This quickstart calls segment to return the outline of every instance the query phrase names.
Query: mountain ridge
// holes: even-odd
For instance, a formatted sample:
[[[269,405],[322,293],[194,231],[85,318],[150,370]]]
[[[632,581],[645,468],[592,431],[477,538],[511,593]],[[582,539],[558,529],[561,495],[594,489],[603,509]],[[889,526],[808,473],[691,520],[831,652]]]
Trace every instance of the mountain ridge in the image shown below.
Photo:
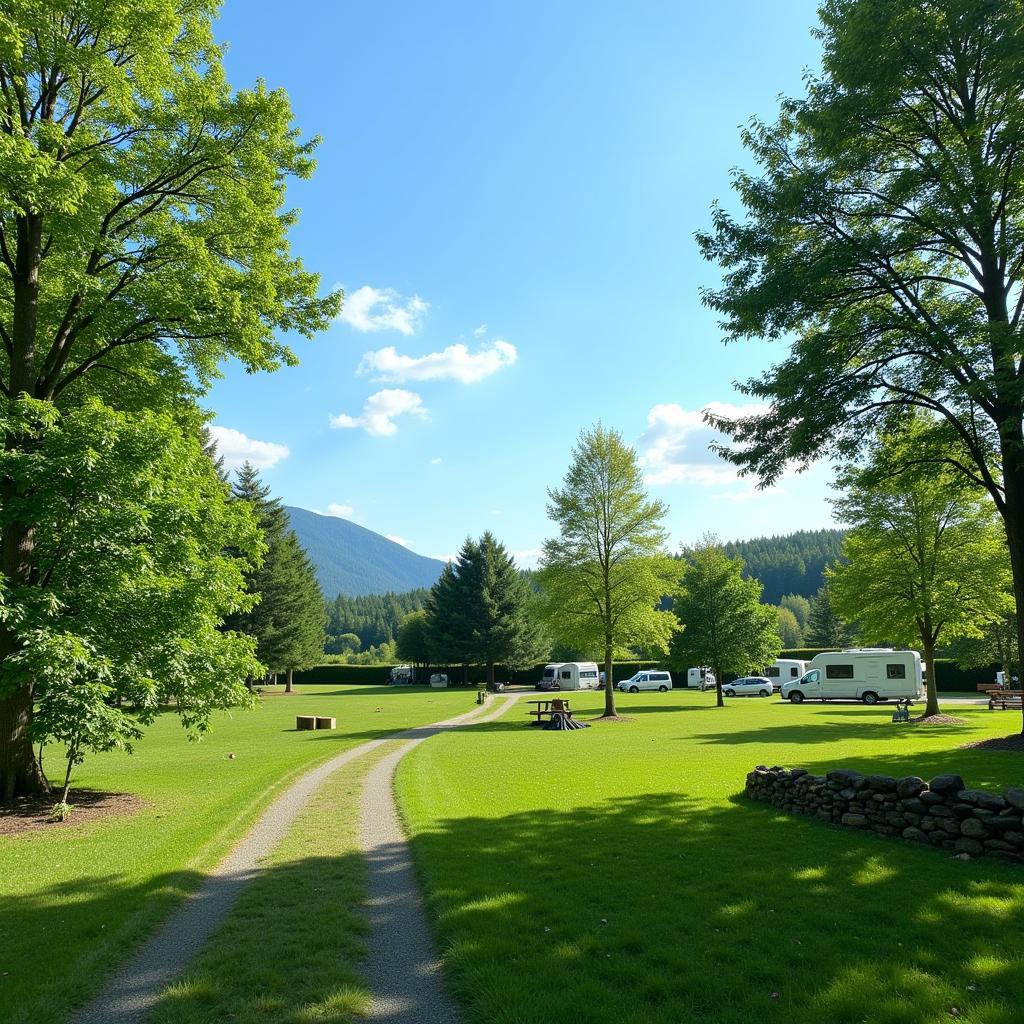
[[[313,565],[324,596],[331,601],[340,594],[352,597],[391,592],[400,593],[432,586],[445,565],[442,561],[420,555],[380,534],[340,517],[323,515],[306,509],[285,505],[291,525]]]

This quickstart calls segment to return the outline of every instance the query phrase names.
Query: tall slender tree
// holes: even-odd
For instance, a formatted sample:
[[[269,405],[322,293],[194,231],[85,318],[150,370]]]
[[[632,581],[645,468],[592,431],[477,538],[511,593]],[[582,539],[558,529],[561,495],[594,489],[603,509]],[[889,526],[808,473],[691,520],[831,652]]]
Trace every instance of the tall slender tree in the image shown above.
[[[70,408],[92,394],[119,411],[179,409],[210,384],[225,356],[235,356],[248,370],[271,369],[295,358],[277,338],[284,331],[309,335],[328,326],[340,306],[340,294],[318,298],[318,281],[289,253],[288,234],[297,217],[284,206],[287,178],[311,174],[314,143],[300,140],[292,124],[287,96],[262,86],[236,93],[227,85],[212,27],[220,6],[216,0],[59,1],[5,4],[0,12],[0,371],[0,400],[7,406],[3,447],[8,452],[31,452],[53,418],[38,406]],[[23,638],[6,615],[0,626],[0,798],[43,786],[29,742],[36,682],[3,667],[22,652]],[[10,591],[38,588],[41,576],[36,553],[43,516],[9,476],[0,481],[0,504],[8,511],[0,535],[0,575]]]
[[[548,516],[559,529],[559,536],[544,541],[542,567],[536,576],[545,598],[546,618],[554,637],[573,646],[600,647],[605,673],[605,717],[616,717],[613,677],[613,656],[632,645],[665,651],[676,624],[671,612],[660,609],[662,598],[677,591],[680,565],[664,552],[667,537],[662,522],[668,510],[661,502],[648,499],[635,451],[626,444],[620,434],[599,424],[581,433],[562,487],[549,490]]]
[[[721,287],[705,293],[705,302],[722,314],[728,341],[752,337],[786,340],[789,357],[742,389],[768,407],[764,416],[710,418],[737,442],[727,455],[767,483],[791,464],[803,465],[823,455],[855,457],[881,417],[893,410],[926,410],[947,435],[944,443],[910,455],[911,461],[951,467],[988,491],[1006,529],[1021,649],[1024,632],[1024,196],[1024,2],[1020,0],[831,0],[821,6],[822,73],[808,77],[806,97],[784,100],[775,124],[755,121],[742,135],[760,171],[736,171],[735,186],[747,215],[740,220],[716,206],[711,230],[698,236],[702,252],[725,270]]]
[[[805,640],[809,645],[824,648],[841,648],[849,644],[853,638],[853,632],[849,625],[836,611],[832,602],[831,589],[827,578],[810,603],[810,612]]]
[[[716,538],[710,535],[684,554],[684,576],[673,608],[682,628],[673,638],[671,657],[680,670],[692,665],[710,665],[715,671],[717,707],[724,706],[722,687],[724,672],[740,675],[760,670],[777,658],[781,647],[776,608],[760,603],[762,585],[756,580],[743,578],[743,562],[738,557],[730,558],[722,549]]]
[[[1011,581],[1005,539],[989,496],[950,468],[895,471],[913,461],[908,451],[920,450],[919,432],[928,428],[913,418],[896,432],[882,435],[864,466],[848,466],[837,478],[837,516],[853,527],[844,542],[845,561],[828,572],[832,603],[837,612],[855,623],[859,637],[869,642],[893,642],[921,647],[927,668],[926,716],[939,715],[935,673],[935,646],[960,637],[982,636],[986,627],[1006,618],[1005,593]]]

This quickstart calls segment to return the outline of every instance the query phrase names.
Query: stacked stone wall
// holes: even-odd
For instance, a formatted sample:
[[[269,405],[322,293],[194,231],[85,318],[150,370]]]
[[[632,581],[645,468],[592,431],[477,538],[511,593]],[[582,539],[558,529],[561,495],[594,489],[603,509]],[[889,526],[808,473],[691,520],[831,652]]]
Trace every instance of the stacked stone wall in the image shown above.
[[[769,804],[785,812],[815,817],[825,822],[949,850],[958,855],[993,857],[1024,865],[1024,789],[1010,787],[1001,795],[967,787],[960,775],[941,775],[928,782],[918,777],[897,778],[884,775],[865,775],[855,770],[839,769],[817,776],[803,769],[759,766],[747,775],[745,793],[749,798]]]

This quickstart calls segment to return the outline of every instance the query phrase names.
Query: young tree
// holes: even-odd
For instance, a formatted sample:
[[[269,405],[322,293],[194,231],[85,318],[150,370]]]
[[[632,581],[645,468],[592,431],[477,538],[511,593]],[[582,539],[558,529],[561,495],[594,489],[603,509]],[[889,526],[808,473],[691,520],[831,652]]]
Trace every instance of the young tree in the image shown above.
[[[912,646],[920,644],[927,667],[927,716],[939,714],[935,675],[935,647],[942,641],[981,635],[987,625],[1005,617],[1002,595],[1010,584],[1005,538],[988,495],[951,469],[892,472],[913,460],[908,452],[919,448],[919,425],[913,420],[898,433],[883,435],[872,449],[867,465],[847,467],[839,476],[836,486],[842,496],[835,501],[838,518],[852,526],[844,545],[845,562],[828,571],[832,604],[838,613],[855,622],[859,637],[869,642],[892,642]]]
[[[716,539],[710,536],[685,554],[683,580],[675,601],[674,612],[682,628],[672,639],[671,657],[680,670],[696,665],[710,665],[715,671],[717,706],[724,706],[722,683],[725,671],[741,675],[762,669],[778,657],[781,647],[776,608],[760,603],[762,586],[756,579],[743,579],[743,564],[740,559],[727,556]]]
[[[801,633],[805,633],[809,624],[810,614],[810,603],[807,598],[796,594],[787,594],[780,599],[780,606],[789,610],[793,613]]]
[[[658,609],[663,596],[676,593],[680,564],[664,553],[666,534],[661,523],[668,509],[660,502],[647,499],[636,455],[618,433],[599,424],[580,435],[562,488],[549,490],[548,514],[559,529],[559,537],[544,541],[542,567],[536,576],[544,595],[547,621],[555,638],[574,646],[601,647],[607,683],[605,690],[605,717],[616,717],[612,660],[617,650],[636,644],[665,651],[676,624],[671,613]]]
[[[798,621],[792,610],[786,607],[777,607],[776,612],[778,621],[777,626],[780,639],[783,649],[795,649],[803,646],[803,635]]]
[[[805,642],[813,647],[842,649],[852,641],[852,631],[848,625],[835,611],[831,597],[831,588],[826,580],[810,603],[810,613],[807,630],[805,634]]]
[[[4,587],[0,595],[0,616],[18,643],[0,667],[0,687],[6,694],[31,684],[35,706],[31,737],[38,743],[63,743],[68,757],[62,800],[66,802],[71,770],[88,752],[129,748],[164,706],[171,704],[192,736],[207,730],[212,711],[248,701],[242,680],[258,667],[251,640],[220,628],[224,614],[245,605],[244,572],[261,552],[259,532],[248,508],[228,500],[227,490],[200,446],[197,422],[187,432],[168,415],[117,413],[94,398],[58,416],[50,405],[25,399],[18,408],[34,407],[42,422],[0,423],[9,434],[32,437],[31,452],[20,446],[0,452],[0,473],[26,498],[0,507],[0,524],[23,516],[38,524],[33,552],[37,576],[31,587]]]
[[[703,253],[725,269],[722,285],[703,297],[723,318],[728,341],[752,337],[793,340],[788,358],[743,389],[767,405],[765,416],[711,419],[737,442],[728,457],[769,483],[791,464],[804,465],[823,455],[855,456],[881,415],[893,410],[923,409],[940,421],[951,442],[910,459],[954,468],[988,491],[1006,529],[1019,630],[1024,631],[1024,357],[1019,339],[1024,322],[1024,148],[1018,143],[1024,128],[1024,3],[947,0],[913,4],[900,0],[836,0],[821,6],[822,73],[809,80],[806,98],[784,100],[776,124],[753,123],[743,136],[762,172],[735,172],[735,186],[747,214],[742,221],[715,207],[713,229],[698,237]]]
[[[312,563],[293,530],[289,530],[284,537],[281,563],[289,579],[282,611],[283,623],[279,645],[280,666],[270,666],[272,671],[287,671],[286,692],[293,693],[293,671],[316,665],[323,657],[326,634],[327,614],[324,599]]]
[[[340,306],[340,295],[318,298],[318,281],[289,253],[288,235],[296,213],[283,208],[287,178],[311,174],[314,143],[298,139],[285,93],[263,87],[234,93],[225,82],[220,49],[211,39],[217,1],[135,0],[131,3],[57,0],[43,4],[5,4],[0,21],[0,378],[7,424],[51,422],[23,400],[70,408],[92,394],[118,410],[176,410],[209,385],[225,356],[233,355],[249,370],[273,368],[295,358],[276,336],[286,331],[309,335],[328,326]],[[36,691],[33,679],[0,691],[0,798],[43,787],[29,740]],[[0,576],[13,593],[37,587],[41,572],[35,550],[41,540],[38,507],[7,478],[0,482],[0,505],[19,512],[6,517],[0,537]],[[8,618],[0,622],[0,667],[21,654],[21,638]],[[6,451],[31,450],[38,440],[14,429],[2,438]]]
[[[429,616],[426,608],[408,614],[400,623],[396,640],[396,656],[404,662],[426,669],[431,665],[431,648],[429,628]]]

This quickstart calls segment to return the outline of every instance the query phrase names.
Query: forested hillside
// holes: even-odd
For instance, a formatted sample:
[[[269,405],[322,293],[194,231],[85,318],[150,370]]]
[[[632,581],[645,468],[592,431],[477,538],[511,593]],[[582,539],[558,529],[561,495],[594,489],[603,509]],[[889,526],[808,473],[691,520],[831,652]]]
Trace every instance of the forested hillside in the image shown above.
[[[388,593],[350,597],[342,594],[327,602],[328,616],[328,652],[342,653],[350,648],[339,639],[349,634],[359,637],[359,650],[394,641],[397,632],[398,624],[404,616],[424,606],[429,590],[421,588],[403,593]]]
[[[783,596],[789,594],[801,595],[809,599],[816,594],[822,583],[824,569],[840,557],[844,532],[837,529],[824,529],[815,531],[799,531],[790,535],[756,538],[752,540],[726,543],[724,547],[729,555],[743,557],[746,575],[757,578],[764,587],[762,600],[767,603],[778,604]]]

